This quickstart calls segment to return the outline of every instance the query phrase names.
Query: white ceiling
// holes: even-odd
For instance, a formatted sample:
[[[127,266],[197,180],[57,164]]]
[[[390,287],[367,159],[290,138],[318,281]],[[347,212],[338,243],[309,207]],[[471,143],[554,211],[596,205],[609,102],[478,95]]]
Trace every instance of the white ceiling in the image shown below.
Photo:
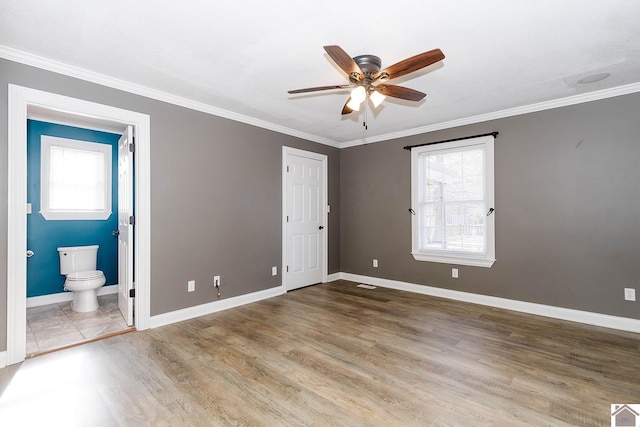
[[[140,93],[180,103],[250,123],[337,146],[347,146],[363,141],[374,141],[460,123],[507,110],[594,93],[618,93],[611,88],[622,88],[620,93],[640,91],[640,1],[636,0],[520,0],[402,1],[370,1],[358,4],[332,0],[317,2],[235,0],[231,2],[148,0],[111,0],[106,2],[67,0],[61,2],[34,0],[2,0],[0,7],[0,56],[25,59],[46,69],[64,70],[118,87],[125,83]],[[440,48],[447,57],[442,62],[390,82],[428,93],[423,102],[415,103],[387,99],[377,111],[367,113],[368,131],[363,128],[364,113],[341,117],[340,112],[349,92],[344,90],[289,95],[286,90],[344,83],[348,80],[322,49],[324,45],[337,44],[352,56],[371,53],[382,58],[382,68],[429,49]],[[577,84],[578,79],[599,72],[612,73],[608,79],[587,85]]]

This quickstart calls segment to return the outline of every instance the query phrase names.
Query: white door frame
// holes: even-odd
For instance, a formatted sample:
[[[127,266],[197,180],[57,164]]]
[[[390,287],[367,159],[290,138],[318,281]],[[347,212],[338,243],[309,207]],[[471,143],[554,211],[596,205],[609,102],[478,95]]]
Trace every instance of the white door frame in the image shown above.
[[[26,214],[27,192],[27,120],[29,107],[53,111],[105,122],[134,126],[136,139],[135,175],[135,205],[136,215],[134,260],[136,267],[135,327],[139,330],[148,329],[150,321],[150,122],[149,115],[10,84],[8,88],[8,210],[7,257],[7,365],[21,362],[26,357]]]
[[[321,249],[323,256],[322,267],[322,283],[327,282],[328,270],[328,237],[329,233],[328,214],[328,157],[325,155],[285,146],[283,146],[282,169],[282,266],[281,270],[282,274],[282,285],[284,292],[288,291],[287,280],[287,261],[288,243],[286,234],[287,220],[286,222],[287,202],[287,157],[289,154],[313,159],[321,161],[322,166],[323,180],[322,184],[323,188],[321,197],[322,215],[322,221],[324,225],[324,233],[322,233]]]
[[[117,220],[117,248],[118,307],[127,325],[133,325],[134,317],[134,298],[133,302],[129,294],[133,288],[133,266],[134,247],[133,231],[135,226],[131,222],[131,218],[134,214],[133,191],[133,168],[134,152],[130,149],[134,142],[134,130],[132,126],[127,126],[118,141],[118,162],[117,179],[118,197]]]

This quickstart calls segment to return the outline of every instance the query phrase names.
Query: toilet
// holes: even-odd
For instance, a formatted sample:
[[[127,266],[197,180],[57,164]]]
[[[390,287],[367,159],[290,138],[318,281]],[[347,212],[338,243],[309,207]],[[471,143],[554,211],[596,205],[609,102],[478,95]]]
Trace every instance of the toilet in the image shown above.
[[[102,271],[96,269],[97,263],[97,254],[99,245],[93,245],[89,246],[61,247],[57,249],[59,253],[60,263],[60,274],[67,276],[64,285],[64,290],[73,292],[72,310],[78,312],[91,312],[97,310],[99,306],[97,296],[97,290],[106,283],[106,279]]]

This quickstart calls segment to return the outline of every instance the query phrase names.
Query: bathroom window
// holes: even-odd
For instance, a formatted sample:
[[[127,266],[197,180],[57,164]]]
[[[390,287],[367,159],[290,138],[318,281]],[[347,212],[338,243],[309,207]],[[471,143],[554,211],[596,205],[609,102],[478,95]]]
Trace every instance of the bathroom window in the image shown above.
[[[48,136],[42,135],[41,140],[41,206],[40,213],[48,220],[103,220],[108,218],[111,214],[112,149],[111,145]]]

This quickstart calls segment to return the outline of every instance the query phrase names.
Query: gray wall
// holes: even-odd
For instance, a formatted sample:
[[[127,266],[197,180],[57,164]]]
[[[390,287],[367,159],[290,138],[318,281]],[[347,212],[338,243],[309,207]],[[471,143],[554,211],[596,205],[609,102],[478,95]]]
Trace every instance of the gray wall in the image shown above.
[[[341,150],[341,270],[345,272],[556,306],[640,319],[640,303],[623,301],[623,287],[633,287],[640,291],[640,108],[640,93],[625,96],[363,146]],[[410,152],[401,148],[406,145],[469,136],[494,131],[500,132],[495,144],[495,169],[496,261],[492,268],[459,266],[459,279],[451,278],[451,265],[416,261],[411,257],[410,213]],[[379,259],[379,268],[372,268],[372,258]]]
[[[640,94],[632,95],[342,150],[336,149],[0,59],[0,278],[6,278],[7,176],[7,83],[11,83],[149,114],[151,118],[151,315],[156,315],[216,300],[209,283],[213,274],[222,274],[224,299],[277,286],[282,278],[270,276],[271,266],[281,266],[281,147],[285,145],[329,155],[329,274],[340,271],[640,319],[640,304],[623,301],[623,287],[640,288],[640,119]],[[410,254],[410,154],[402,146],[493,131],[501,132],[496,142],[496,262],[491,269],[459,266],[460,279],[451,279],[451,265],[414,261]],[[0,351],[6,350],[6,280],[0,279]],[[186,282],[194,278],[198,284],[196,292],[186,293]],[[371,268],[372,257],[380,260],[380,268]]]
[[[7,84],[11,83],[148,114],[151,118],[151,314],[156,315],[217,300],[211,284],[214,273],[222,276],[222,297],[227,298],[271,288],[280,285],[282,276],[271,277],[271,266],[282,266],[281,223],[281,166],[283,145],[328,154],[329,178],[329,274],[340,271],[339,237],[340,233],[339,153],[337,149],[153,100],[4,60],[0,61],[0,352],[6,349],[7,135]],[[186,293],[187,280],[196,279],[196,292]]]

